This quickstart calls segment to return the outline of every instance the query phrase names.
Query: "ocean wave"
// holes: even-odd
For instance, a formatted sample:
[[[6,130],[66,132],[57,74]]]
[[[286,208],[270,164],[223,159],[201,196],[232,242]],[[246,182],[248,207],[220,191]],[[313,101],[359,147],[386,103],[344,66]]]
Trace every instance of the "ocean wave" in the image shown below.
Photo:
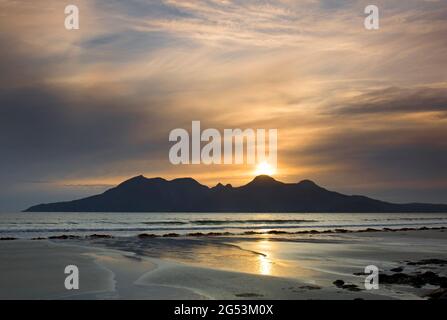
[[[148,225],[185,225],[189,223],[190,222],[180,221],[145,221],[140,223]]]
[[[447,220],[447,217],[398,217],[394,218],[371,218],[363,219],[363,221],[416,221],[443,220]]]
[[[330,224],[308,225],[279,225],[281,224],[267,226],[263,225],[253,226],[237,226],[231,225],[209,226],[172,227],[159,228],[157,227],[146,227],[112,228],[103,228],[99,227],[95,228],[44,228],[0,229],[0,234],[23,233],[44,233],[67,232],[145,232],[150,231],[154,232],[184,231],[215,230],[238,230],[255,230],[288,229],[307,229],[334,228],[350,228],[373,227],[413,226],[419,226],[419,223],[386,223],[372,223],[370,224]],[[427,222],[423,225],[446,225],[442,222]]]
[[[238,220],[216,220],[204,219],[202,220],[193,220],[189,221],[193,224],[204,225],[212,225],[235,224],[274,224],[285,224],[296,223],[315,222],[319,222],[316,220],[290,219],[260,219]]]

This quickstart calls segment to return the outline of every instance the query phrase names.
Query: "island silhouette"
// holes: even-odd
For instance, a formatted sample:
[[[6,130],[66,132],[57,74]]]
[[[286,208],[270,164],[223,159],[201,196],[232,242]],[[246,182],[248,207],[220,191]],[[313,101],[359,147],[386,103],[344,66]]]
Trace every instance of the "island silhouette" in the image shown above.
[[[77,200],[35,205],[25,210],[25,212],[248,212],[281,212],[285,213],[296,212],[357,212],[361,213],[396,212],[447,212],[447,204],[437,204],[415,203],[399,204],[382,201],[359,195],[347,195],[325,189],[308,179],[297,183],[284,183],[276,180],[270,176],[262,175],[256,177],[248,184],[238,187],[234,187],[230,184],[224,185],[220,183],[213,187],[203,185],[191,178],[181,178],[170,180],[159,178],[147,178],[141,175],[125,181],[101,194],[88,197]]]

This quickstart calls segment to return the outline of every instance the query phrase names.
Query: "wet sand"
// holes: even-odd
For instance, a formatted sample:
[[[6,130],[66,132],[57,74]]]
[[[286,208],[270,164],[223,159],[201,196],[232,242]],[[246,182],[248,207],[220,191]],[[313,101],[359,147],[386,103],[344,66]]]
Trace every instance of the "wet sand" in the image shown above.
[[[14,240],[16,241],[0,241],[0,299],[62,299],[93,292],[99,293],[113,290],[114,286],[113,273],[96,263],[95,259],[87,255],[94,251],[78,247],[68,247],[46,241]],[[82,281],[78,290],[66,290],[64,284],[66,275],[64,271],[67,265],[77,265],[81,273]]]
[[[422,273],[429,270],[441,279],[446,276],[446,264],[410,264],[425,259],[447,259],[447,232],[443,230],[411,230],[413,231],[316,234],[285,236],[193,237],[157,238],[125,237],[119,238],[97,237],[81,239],[0,241],[0,299],[7,299],[330,299],[425,299],[425,295],[437,289],[436,285],[426,284],[418,288],[407,284],[381,284],[379,290],[365,290],[363,270],[366,265],[377,265],[383,274],[395,274],[391,270],[402,266],[406,274]],[[80,272],[80,290],[69,290],[64,289],[64,267],[69,264],[78,265]],[[333,285],[335,280],[344,280],[345,286]]]

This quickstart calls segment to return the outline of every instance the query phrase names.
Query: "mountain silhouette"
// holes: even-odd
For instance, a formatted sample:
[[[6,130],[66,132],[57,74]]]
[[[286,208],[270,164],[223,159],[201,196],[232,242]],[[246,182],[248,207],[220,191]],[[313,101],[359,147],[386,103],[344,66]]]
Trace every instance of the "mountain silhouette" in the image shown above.
[[[386,202],[358,195],[347,195],[327,190],[319,186],[312,181],[306,180],[296,183],[284,183],[265,175],[258,176],[244,186],[234,187],[229,184],[225,185],[220,183],[211,188],[202,184],[191,178],[180,178],[172,180],[168,180],[161,178],[147,178],[141,175],[125,181],[101,194],[73,201],[41,204],[28,208],[25,212],[366,212],[447,212],[447,204],[426,204],[420,203],[398,204]]]

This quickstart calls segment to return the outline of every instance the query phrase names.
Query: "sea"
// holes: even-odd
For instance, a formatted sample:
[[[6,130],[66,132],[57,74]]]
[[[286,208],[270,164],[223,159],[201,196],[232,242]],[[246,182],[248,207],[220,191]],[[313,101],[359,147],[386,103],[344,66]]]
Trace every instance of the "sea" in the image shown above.
[[[202,233],[216,233],[249,234],[250,232],[265,233],[272,231],[280,231],[293,232],[314,230],[321,231],[338,229],[355,230],[370,228],[394,228],[447,227],[447,213],[106,213],[56,213],[40,213],[9,212],[0,214],[0,238],[10,237],[27,239],[65,235],[75,235],[84,236],[94,234],[105,234],[115,236],[133,236],[144,233],[159,235],[173,234],[184,235]]]

